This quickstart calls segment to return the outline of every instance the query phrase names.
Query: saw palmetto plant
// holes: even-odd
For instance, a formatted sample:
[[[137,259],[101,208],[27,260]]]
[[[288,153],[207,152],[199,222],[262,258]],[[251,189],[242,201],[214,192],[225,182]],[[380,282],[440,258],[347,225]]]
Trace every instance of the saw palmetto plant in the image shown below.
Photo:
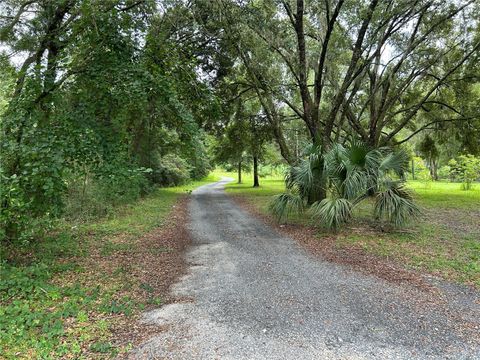
[[[387,221],[395,226],[401,226],[419,214],[419,209],[415,204],[409,190],[405,188],[405,176],[410,158],[404,151],[387,148],[372,149],[362,143],[354,142],[346,146],[337,143],[328,151],[322,152],[320,148],[312,146],[306,150],[304,158],[296,165],[291,167],[285,178],[286,192],[275,197],[270,206],[271,212],[281,221],[285,220],[290,214],[305,212],[322,226],[331,229],[336,229],[350,220],[354,209],[360,202],[369,199],[374,199],[374,206],[373,215],[375,219]]]

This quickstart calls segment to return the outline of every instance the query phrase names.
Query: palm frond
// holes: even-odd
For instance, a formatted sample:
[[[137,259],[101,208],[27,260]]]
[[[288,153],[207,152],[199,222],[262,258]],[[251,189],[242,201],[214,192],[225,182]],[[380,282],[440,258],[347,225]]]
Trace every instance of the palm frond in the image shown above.
[[[337,229],[341,225],[347,222],[351,218],[352,212],[353,207],[351,202],[346,199],[342,198],[326,198],[319,202],[314,203],[309,210],[310,215],[315,219],[319,220],[321,225],[329,229]]]
[[[368,189],[368,177],[365,171],[356,167],[349,170],[347,175],[342,185],[342,193],[341,195],[347,199],[351,200],[366,193]]]
[[[297,184],[297,173],[298,169],[296,168],[299,166],[291,166],[289,170],[285,173],[285,178],[284,176],[285,184],[287,189],[293,189]]]
[[[330,176],[337,176],[345,171],[345,165],[347,156],[346,153],[346,149],[340,144],[334,144],[330,150],[323,155],[325,172]]]
[[[295,172],[295,184],[300,194],[305,197],[307,197],[313,186],[314,180],[314,174],[309,160],[305,160],[300,163],[300,165],[296,167]]]
[[[368,152],[365,156],[365,168],[371,171],[379,168],[381,163],[384,156],[384,155],[380,149],[373,149]]]
[[[320,154],[321,152],[321,147],[317,145],[313,144],[309,144],[303,149],[302,154],[302,155],[307,157],[311,155],[312,154]]]
[[[408,168],[409,164],[409,155],[404,149],[400,149],[393,152],[388,153],[382,160],[379,167],[379,170],[385,173],[390,171],[394,173],[399,177],[403,177]]]
[[[395,226],[400,226],[405,225],[407,221],[418,216],[421,210],[415,205],[411,192],[402,185],[392,182],[386,189],[376,194],[376,199],[374,211],[376,218],[384,218]]]
[[[350,145],[346,150],[346,156],[351,164],[358,167],[364,168],[366,164],[367,156],[370,150],[368,145],[362,142],[358,141],[352,141]]]
[[[303,199],[299,194],[289,193],[285,193],[274,196],[274,197],[269,205],[269,210],[274,216],[278,221],[283,221],[287,219],[291,215],[295,213],[302,213],[305,208],[305,203]]]

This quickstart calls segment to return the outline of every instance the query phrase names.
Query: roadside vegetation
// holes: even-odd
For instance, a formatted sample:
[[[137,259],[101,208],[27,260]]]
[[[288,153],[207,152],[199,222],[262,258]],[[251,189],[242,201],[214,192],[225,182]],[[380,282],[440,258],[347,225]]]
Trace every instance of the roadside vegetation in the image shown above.
[[[217,180],[213,174],[206,178],[181,186],[157,189],[141,200],[113,208],[106,217],[87,221],[59,220],[50,232],[33,244],[2,249],[0,268],[0,357],[10,359],[108,358],[128,351],[137,337],[142,338],[149,330],[145,325],[139,333],[136,329],[138,325],[135,321],[142,310],[151,307],[157,307],[168,301],[166,287],[176,274],[169,274],[178,264],[178,260],[169,260],[169,256],[181,256],[183,241],[180,233],[170,234],[164,232],[165,228],[173,226],[182,219],[168,219],[177,204],[197,186]]]
[[[336,246],[340,249],[346,249],[354,247],[409,268],[433,274],[446,279],[480,288],[480,215],[480,184],[476,184],[468,191],[462,190],[462,184],[445,181],[428,182],[417,180],[409,180],[406,185],[413,192],[414,200],[422,210],[422,215],[402,229],[387,229],[369,217],[374,206],[373,202],[363,204],[355,209],[354,220],[342,229],[335,233],[322,229],[319,222],[294,214],[288,219],[288,223],[299,224],[303,226],[317,226],[316,235],[320,242],[327,237],[334,237]],[[262,214],[270,216],[270,205],[273,197],[286,191],[282,173],[278,172],[260,179],[262,185],[258,188],[253,188],[251,174],[244,175],[244,181],[241,185],[234,182],[227,184],[226,190],[229,194],[244,198]]]

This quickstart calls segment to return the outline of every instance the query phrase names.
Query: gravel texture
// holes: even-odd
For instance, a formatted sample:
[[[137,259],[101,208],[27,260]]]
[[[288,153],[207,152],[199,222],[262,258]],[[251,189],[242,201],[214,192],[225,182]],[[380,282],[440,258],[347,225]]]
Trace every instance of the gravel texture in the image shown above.
[[[453,302],[437,306],[430,293],[402,284],[393,284],[379,278],[353,271],[344,266],[321,260],[311,255],[292,240],[278,233],[237,206],[222,190],[227,179],[198,188],[193,194],[189,205],[190,217],[189,228],[193,243],[186,256],[191,271],[170,289],[175,296],[193,299],[189,301],[170,304],[145,314],[144,322],[164,326],[168,329],[158,334],[131,353],[131,358],[144,359],[480,359],[480,346],[477,335],[480,331],[480,312],[477,294],[448,289],[456,294]]]

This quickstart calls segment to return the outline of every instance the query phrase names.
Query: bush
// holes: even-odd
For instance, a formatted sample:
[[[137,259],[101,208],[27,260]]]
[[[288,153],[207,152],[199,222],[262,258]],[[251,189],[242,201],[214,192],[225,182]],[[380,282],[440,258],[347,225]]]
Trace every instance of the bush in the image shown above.
[[[451,176],[451,174],[452,168],[448,165],[447,165],[440,167],[440,169],[438,171],[438,175],[440,179],[444,179],[453,180]]]
[[[377,220],[383,219],[395,226],[401,226],[420,213],[413,200],[411,193],[405,187],[405,174],[409,166],[409,157],[406,152],[387,148],[371,149],[365,144],[355,142],[346,146],[335,144],[328,152],[323,152],[317,147],[308,148],[305,157],[296,165],[291,167],[285,178],[286,192],[275,197],[270,205],[270,210],[280,221],[285,219],[292,213],[298,213],[307,211],[307,215],[314,221],[329,229],[336,229],[350,220],[355,206],[369,198],[373,199],[375,203],[373,218]]]
[[[83,220],[107,215],[112,207],[131,202],[137,199],[141,196],[149,192],[150,188],[149,182],[146,176],[152,171],[149,169],[132,167],[120,162],[113,162],[111,163],[102,165],[95,169],[91,169],[83,168],[82,171],[70,172],[66,177],[67,191],[65,195],[65,216],[68,218],[83,219]]]
[[[82,173],[69,174],[66,179],[67,187],[67,192],[65,195],[65,217],[71,219],[79,219],[86,220],[93,217],[97,217],[106,215],[110,207],[109,204],[105,203],[102,198],[97,195],[101,192],[98,183],[90,172]]]
[[[195,160],[190,169],[190,177],[193,179],[198,180],[203,178],[207,176],[212,169],[211,165],[206,156],[199,156],[195,158]]]
[[[101,171],[97,172],[96,178],[100,192],[101,198],[113,205],[117,205],[127,203],[138,199],[141,195],[145,195],[149,190],[149,184],[146,175],[153,171],[142,167],[134,167],[123,164],[110,163],[101,167]]]
[[[207,176],[212,169],[205,147],[202,142],[197,142],[186,158],[190,168],[190,178],[197,180],[201,179]]]
[[[449,165],[451,169],[450,173],[451,177],[457,181],[461,181],[463,190],[471,190],[473,182],[477,180],[480,176],[480,159],[472,155],[460,155],[457,160],[453,159],[449,161]]]
[[[0,241],[5,240],[27,242],[33,239],[35,233],[48,227],[52,219],[61,214],[63,207],[61,194],[66,190],[62,177],[64,168],[62,151],[58,148],[62,145],[56,138],[45,130],[31,131],[24,133],[25,143],[21,148],[15,145],[4,137],[0,139],[1,152],[0,161],[0,201],[2,205],[0,209]],[[15,116],[10,121],[20,121],[20,117]]]
[[[429,187],[431,183],[432,179],[432,177],[430,171],[426,165],[423,159],[419,157],[413,157],[414,169],[415,173],[414,174],[414,179],[422,181],[424,183],[425,187]]]
[[[190,169],[186,161],[180,157],[173,154],[169,154],[162,157],[158,163],[158,165],[153,171],[153,182],[160,185],[165,186],[173,186],[182,184],[186,182],[190,179]]]

